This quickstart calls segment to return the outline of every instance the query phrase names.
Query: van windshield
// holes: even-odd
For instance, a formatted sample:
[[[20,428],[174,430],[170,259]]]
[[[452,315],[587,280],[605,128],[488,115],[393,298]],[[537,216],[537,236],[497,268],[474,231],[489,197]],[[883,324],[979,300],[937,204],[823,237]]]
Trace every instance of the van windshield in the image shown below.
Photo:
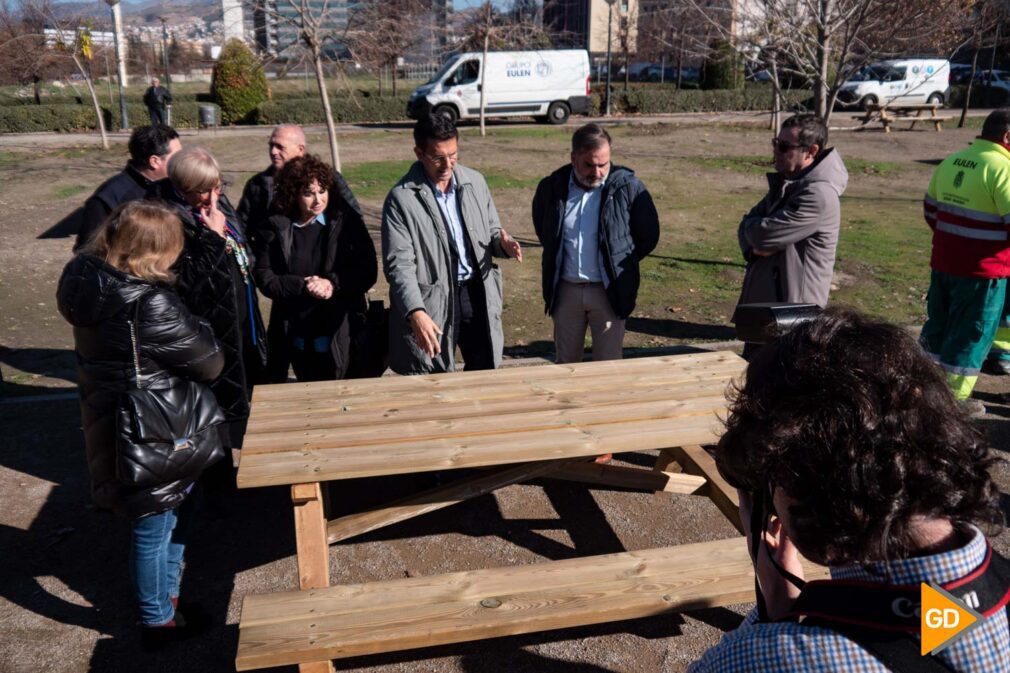
[[[855,75],[852,77],[852,81],[884,81],[891,70],[890,66],[880,65],[871,65],[863,68]]]
[[[449,58],[439,69],[426,83],[429,84],[435,83],[442,79],[449,70],[458,62],[460,55],[457,54]]]

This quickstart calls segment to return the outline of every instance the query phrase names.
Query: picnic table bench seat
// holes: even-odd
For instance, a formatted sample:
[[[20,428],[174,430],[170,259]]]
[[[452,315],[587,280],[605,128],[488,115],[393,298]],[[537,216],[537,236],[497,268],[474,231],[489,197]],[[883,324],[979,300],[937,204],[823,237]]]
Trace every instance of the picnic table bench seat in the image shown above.
[[[239,671],[311,662],[595,624],[694,609],[743,603],[754,600],[754,574],[743,537],[717,541],[424,577],[247,596],[243,602],[236,667]]]

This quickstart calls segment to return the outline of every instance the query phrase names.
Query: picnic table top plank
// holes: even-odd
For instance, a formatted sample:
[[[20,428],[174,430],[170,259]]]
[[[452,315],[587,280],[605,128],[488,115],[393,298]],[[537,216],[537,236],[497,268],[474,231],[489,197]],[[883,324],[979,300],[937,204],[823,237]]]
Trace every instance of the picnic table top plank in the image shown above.
[[[327,401],[295,413],[259,415],[254,428],[246,433],[247,449],[254,438],[282,431],[304,431],[323,428],[350,428],[422,421],[447,420],[488,416],[488,400],[469,399],[446,404],[435,400],[422,404],[391,404],[363,409],[340,404],[339,401]],[[528,396],[496,401],[493,408],[496,415],[520,414],[538,411],[606,406],[632,401],[645,402],[664,400],[690,400],[700,396],[722,394],[726,388],[726,378],[721,377],[699,382],[672,381],[667,387],[657,386],[642,388],[631,386],[624,390],[612,391],[591,390],[587,391],[531,392]],[[252,452],[273,451],[277,448],[253,448]]]
[[[685,400],[664,399],[648,402],[629,398],[625,403],[594,407],[580,407],[530,411],[519,414],[497,414],[490,417],[472,416],[460,418],[425,420],[403,423],[370,424],[335,428],[317,427],[305,431],[262,433],[248,438],[245,447],[259,453],[275,453],[278,446],[305,449],[348,447],[378,444],[387,445],[441,438],[463,438],[494,434],[517,433],[564,427],[588,427],[602,424],[623,423],[700,414],[712,415],[724,407],[723,391],[720,387],[712,394]]]
[[[418,391],[463,390],[485,390],[490,387],[537,382],[587,379],[591,381],[615,375],[623,375],[652,371],[666,367],[687,371],[730,363],[737,364],[741,362],[739,356],[731,352],[721,351],[609,361],[542,365],[493,370],[410,376],[393,376],[368,379],[350,379],[305,383],[290,383],[256,386],[252,402],[258,407],[270,408],[275,404],[317,397],[339,398],[364,395],[378,396],[405,395]]]
[[[240,488],[443,470],[600,455],[609,452],[652,450],[672,445],[710,443],[718,439],[723,429],[713,410],[702,414],[601,425],[571,426],[523,432],[506,431],[478,436],[430,439],[418,441],[246,454],[241,455],[237,481]]]

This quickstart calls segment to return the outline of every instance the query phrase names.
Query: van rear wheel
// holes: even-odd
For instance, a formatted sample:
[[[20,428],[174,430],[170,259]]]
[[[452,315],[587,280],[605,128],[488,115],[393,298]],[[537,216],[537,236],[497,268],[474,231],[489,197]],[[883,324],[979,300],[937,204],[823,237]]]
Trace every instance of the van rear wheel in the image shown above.
[[[869,106],[878,104],[878,98],[874,95],[871,94],[864,97],[860,102],[860,108],[865,111],[869,108]]]
[[[563,102],[554,102],[549,106],[547,118],[551,124],[559,125],[566,123],[571,113],[569,106]]]
[[[434,109],[433,114],[447,118],[449,121],[454,123],[458,121],[458,113],[455,107],[451,105],[440,105]]]
[[[943,106],[944,102],[944,96],[938,92],[933,92],[927,99],[927,104],[935,104],[939,106]]]

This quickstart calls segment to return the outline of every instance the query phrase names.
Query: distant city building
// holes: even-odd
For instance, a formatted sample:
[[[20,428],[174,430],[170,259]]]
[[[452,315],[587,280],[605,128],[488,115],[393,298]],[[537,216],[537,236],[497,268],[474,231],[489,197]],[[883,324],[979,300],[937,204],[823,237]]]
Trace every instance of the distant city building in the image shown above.
[[[259,0],[255,5],[253,20],[256,44],[262,52],[279,55],[298,43],[300,38],[298,26],[300,22],[299,10],[286,0]],[[350,11],[356,3],[355,0],[303,0],[309,16],[321,19],[320,32],[339,36],[346,30]],[[339,44],[326,49],[340,56],[345,51]]]
[[[222,11],[224,30],[224,40],[227,41],[234,38],[244,41],[245,37],[243,8],[241,0],[221,0],[222,4]]]
[[[577,48],[584,48],[594,55],[604,54],[607,50],[608,18],[610,19],[611,45],[612,51],[620,52],[624,50],[624,41],[628,41],[628,50],[635,53],[638,21],[638,0],[616,0],[612,10],[605,0],[544,0],[543,19],[544,28],[551,33],[556,45]]]

